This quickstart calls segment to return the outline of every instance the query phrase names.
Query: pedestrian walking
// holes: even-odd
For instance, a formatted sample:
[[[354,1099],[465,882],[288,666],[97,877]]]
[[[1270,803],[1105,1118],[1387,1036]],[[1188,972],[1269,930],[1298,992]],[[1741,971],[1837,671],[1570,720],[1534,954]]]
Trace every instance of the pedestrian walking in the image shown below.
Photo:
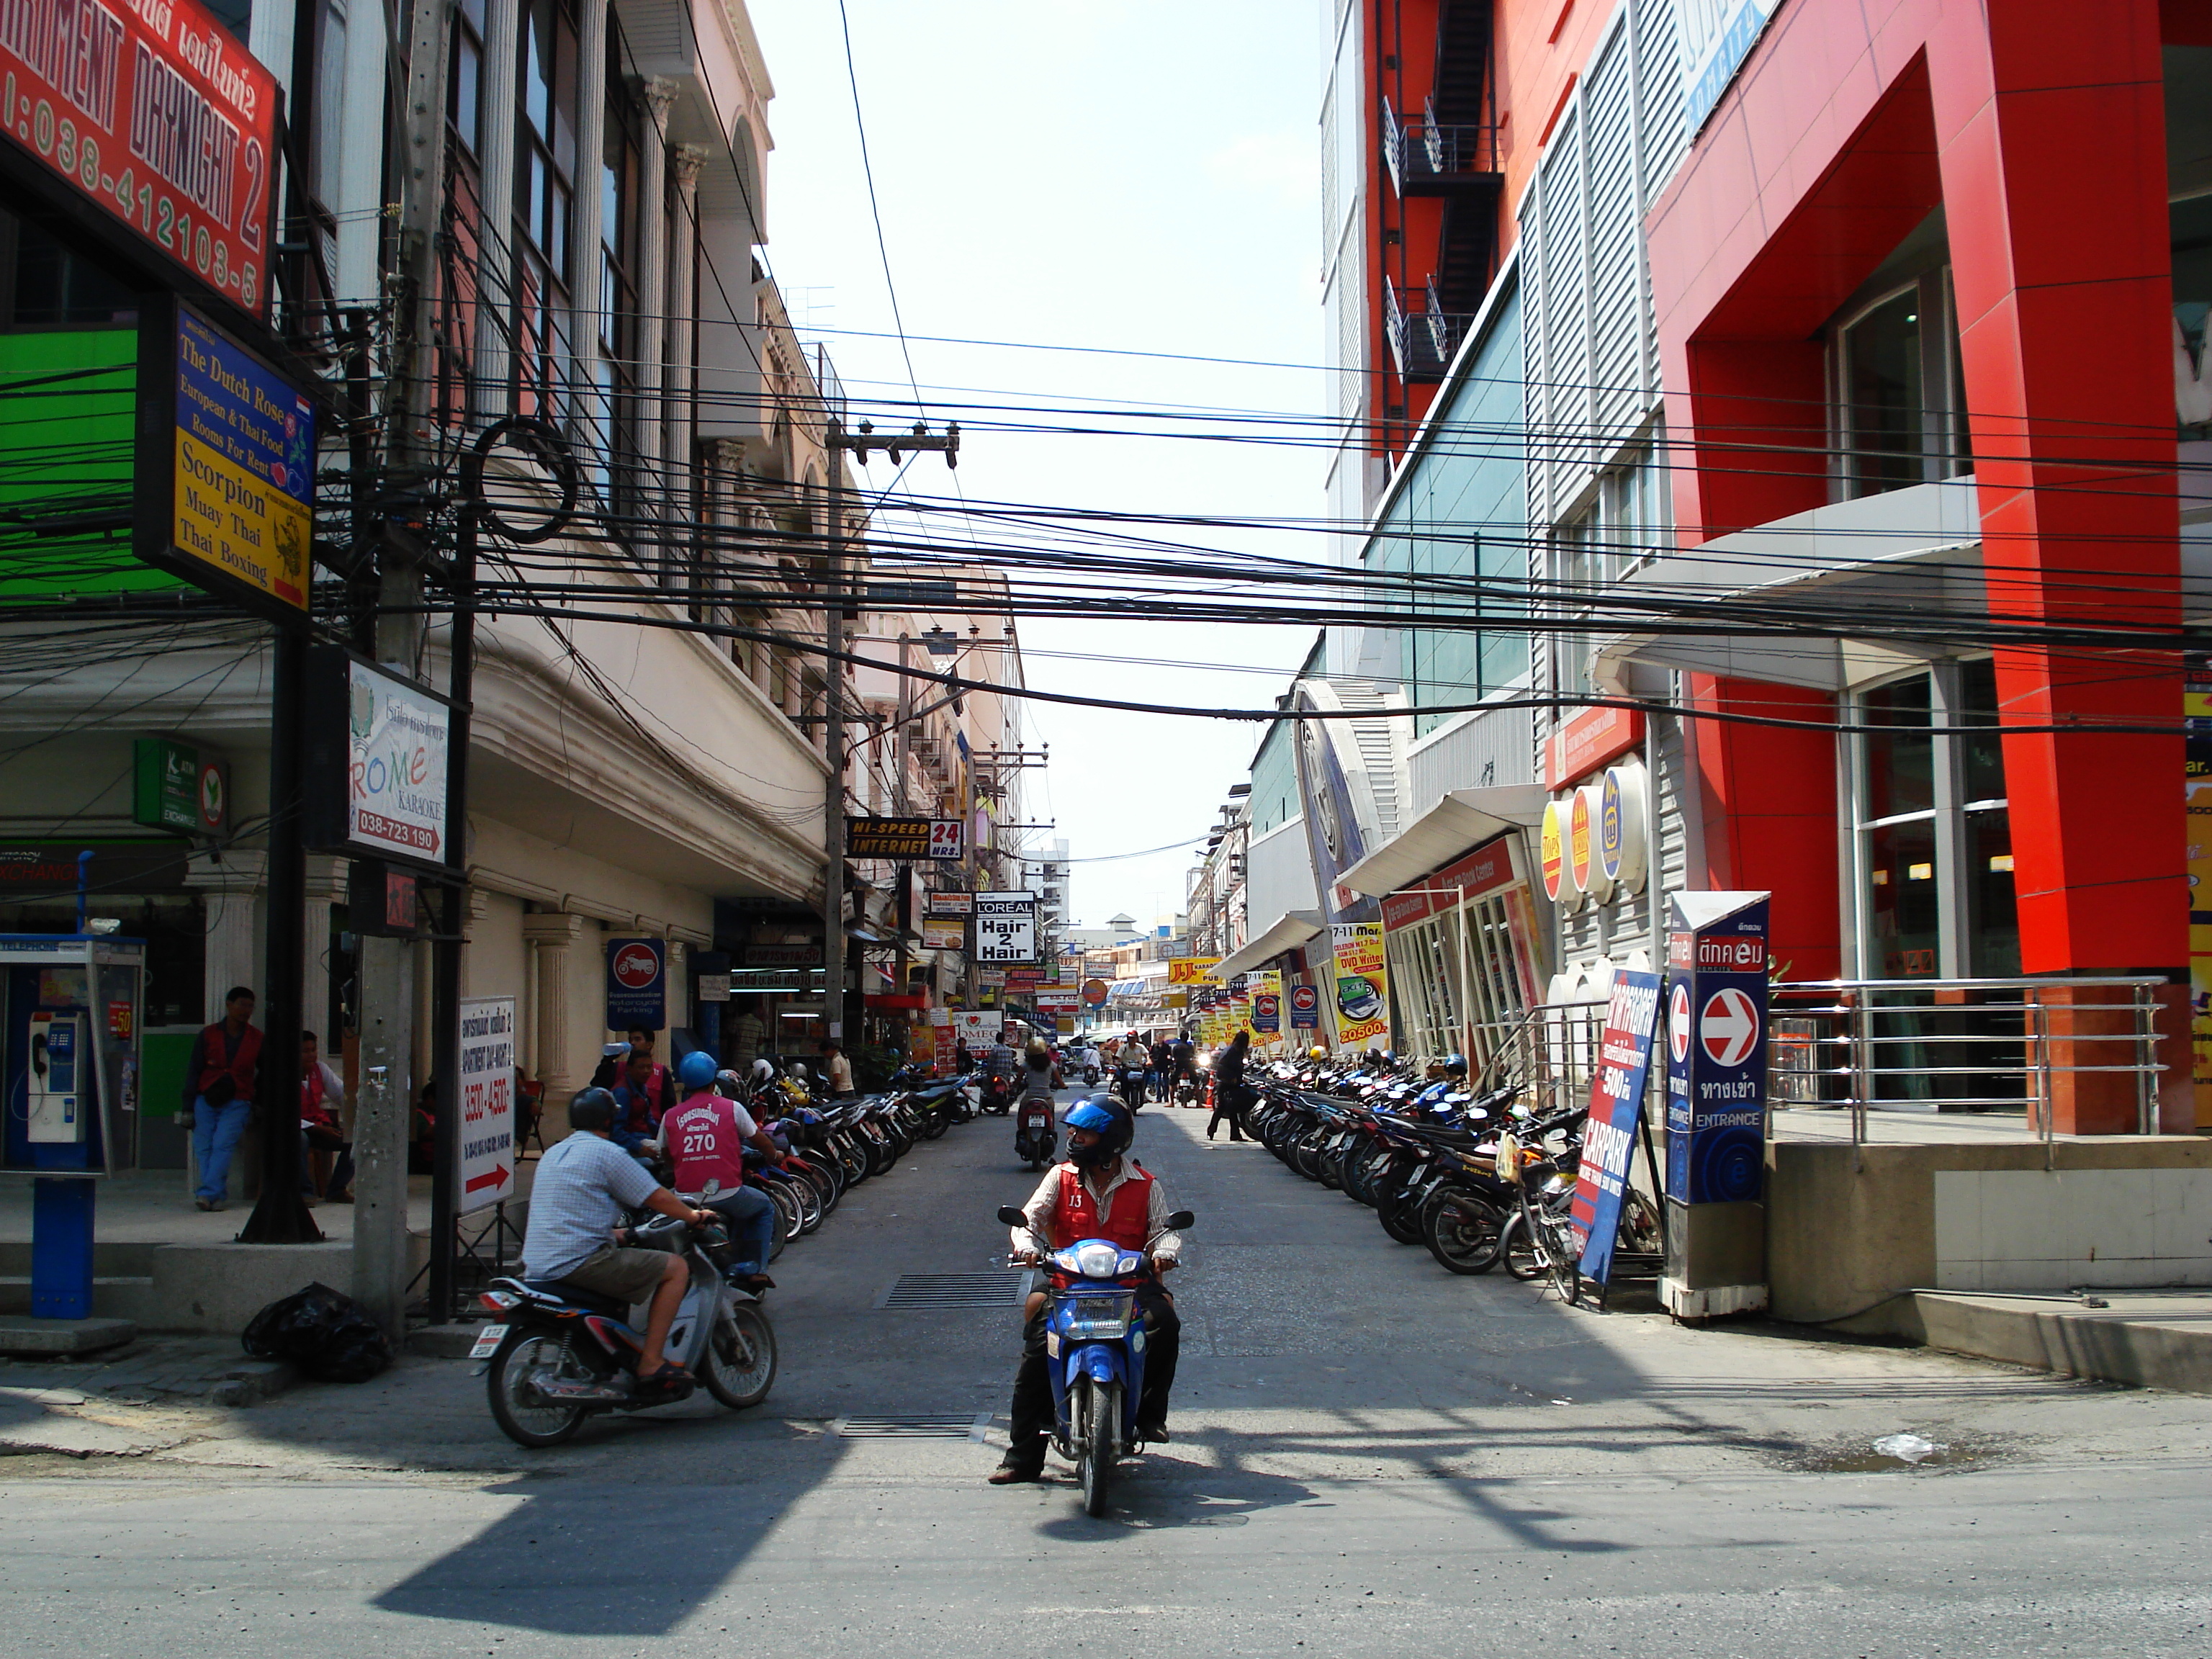
[[[204,1027],[195,1039],[186,1068],[179,1121],[192,1132],[194,1155],[199,1177],[195,1191],[196,1207],[203,1212],[225,1209],[229,1168],[234,1151],[252,1115],[263,1033],[250,1024],[258,1000],[251,988],[237,985],[226,993],[224,1019]]]

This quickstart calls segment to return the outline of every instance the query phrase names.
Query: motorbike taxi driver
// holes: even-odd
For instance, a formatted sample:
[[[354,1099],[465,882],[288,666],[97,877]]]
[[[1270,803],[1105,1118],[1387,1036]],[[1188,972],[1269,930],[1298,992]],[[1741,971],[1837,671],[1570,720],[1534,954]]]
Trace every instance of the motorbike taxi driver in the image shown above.
[[[1147,1340],[1143,1390],[1139,1401],[1137,1438],[1160,1444],[1170,1440],[1165,1418],[1179,1351],[1180,1321],[1159,1278],[1177,1265],[1182,1239],[1165,1224],[1171,1212],[1160,1182],[1127,1155],[1134,1131],[1133,1116],[1121,1103],[1102,1096],[1077,1103],[1066,1115],[1067,1159],[1049,1170],[1024,1207],[1027,1224],[1012,1232],[1015,1259],[1035,1264],[1043,1254],[1092,1237],[1145,1255],[1150,1275],[1136,1292],[1135,1308],[1145,1319]],[[1040,1480],[1054,1413],[1045,1352],[1048,1296],[1034,1291],[1026,1304],[1023,1352],[1012,1394],[1010,1449],[988,1480],[994,1485]]]

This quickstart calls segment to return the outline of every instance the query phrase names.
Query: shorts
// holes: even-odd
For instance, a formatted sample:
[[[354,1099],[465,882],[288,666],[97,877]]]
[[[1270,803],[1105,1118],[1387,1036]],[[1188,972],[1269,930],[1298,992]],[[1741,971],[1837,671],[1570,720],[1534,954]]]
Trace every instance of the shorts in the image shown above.
[[[662,1251],[609,1247],[602,1247],[561,1277],[561,1280],[596,1294],[620,1299],[633,1305],[650,1302],[659,1285],[672,1255]]]

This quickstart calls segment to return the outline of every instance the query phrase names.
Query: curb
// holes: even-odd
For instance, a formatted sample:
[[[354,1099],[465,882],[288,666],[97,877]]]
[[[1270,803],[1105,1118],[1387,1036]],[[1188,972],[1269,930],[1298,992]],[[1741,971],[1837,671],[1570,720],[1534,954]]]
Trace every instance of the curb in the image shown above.
[[[422,1357],[448,1359],[466,1359],[484,1322],[473,1322],[467,1324],[449,1324],[424,1326],[409,1330],[404,1342],[407,1352]]]

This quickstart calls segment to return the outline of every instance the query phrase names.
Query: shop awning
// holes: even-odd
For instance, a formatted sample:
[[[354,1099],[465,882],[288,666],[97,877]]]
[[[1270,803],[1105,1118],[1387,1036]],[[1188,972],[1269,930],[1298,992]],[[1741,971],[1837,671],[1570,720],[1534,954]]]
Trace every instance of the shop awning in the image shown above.
[[[1345,872],[1339,880],[1356,891],[1376,897],[1393,893],[1506,830],[1534,825],[1541,817],[1547,793],[1540,785],[1527,784],[1450,791],[1413,822],[1401,835]]]
[[[1290,950],[1297,948],[1322,932],[1324,925],[1319,911],[1297,911],[1285,914],[1244,945],[1220,960],[1211,971],[1214,977],[1224,980],[1237,974],[1249,971]]]

